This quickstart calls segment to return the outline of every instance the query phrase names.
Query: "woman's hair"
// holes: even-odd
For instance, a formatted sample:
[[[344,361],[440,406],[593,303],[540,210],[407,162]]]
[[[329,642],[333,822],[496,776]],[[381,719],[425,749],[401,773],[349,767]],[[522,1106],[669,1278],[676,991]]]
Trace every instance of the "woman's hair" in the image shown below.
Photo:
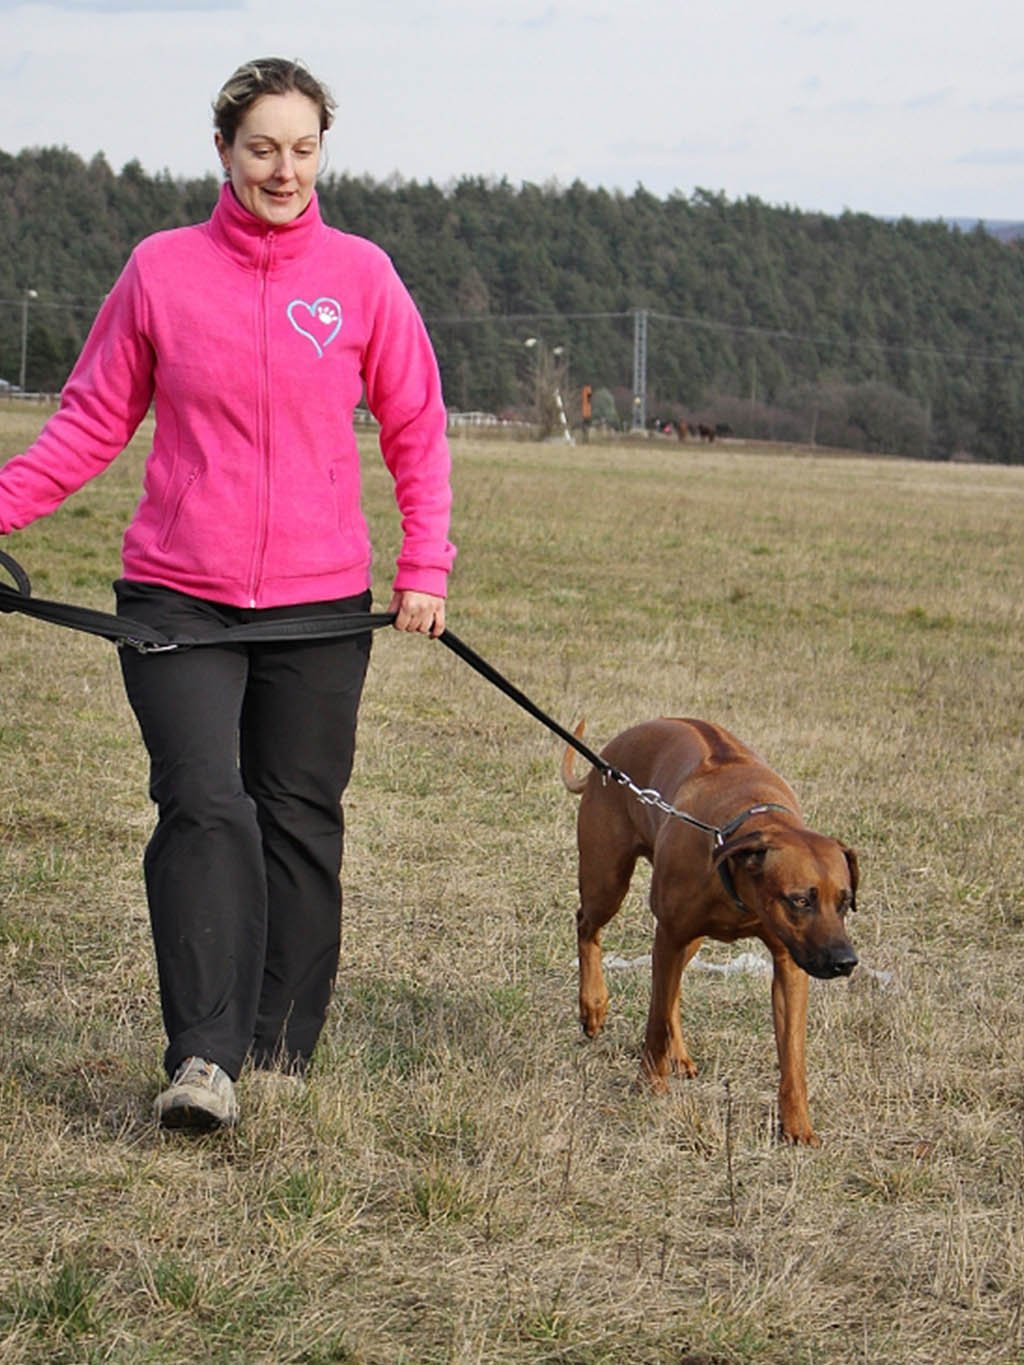
[[[232,146],[239,126],[254,102],[267,95],[280,95],[297,91],[308,97],[319,109],[321,135],[331,126],[336,105],[327,87],[313,76],[301,62],[280,58],[265,58],[243,63],[222,86],[213,106],[214,124],[226,145]]]

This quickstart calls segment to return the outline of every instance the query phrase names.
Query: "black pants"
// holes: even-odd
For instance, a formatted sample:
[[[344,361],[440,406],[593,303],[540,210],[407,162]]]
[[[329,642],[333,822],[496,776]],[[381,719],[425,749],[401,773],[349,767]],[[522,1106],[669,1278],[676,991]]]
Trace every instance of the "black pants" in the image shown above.
[[[257,1066],[303,1070],[322,1029],[333,986],[340,948],[343,817],[340,800],[351,773],[358,707],[370,654],[370,633],[337,640],[215,646],[145,656],[125,647],[119,652],[126,690],[150,757],[150,793],[158,809],[158,823],[146,850],[144,868],[168,1047],[164,1059],[169,1075],[191,1054],[208,1058],[236,1079],[247,1054]],[[257,611],[224,607],[162,588],[121,580],[115,585],[119,614],[146,622],[169,634],[209,630],[211,621],[223,624],[370,609],[370,594],[324,603]]]

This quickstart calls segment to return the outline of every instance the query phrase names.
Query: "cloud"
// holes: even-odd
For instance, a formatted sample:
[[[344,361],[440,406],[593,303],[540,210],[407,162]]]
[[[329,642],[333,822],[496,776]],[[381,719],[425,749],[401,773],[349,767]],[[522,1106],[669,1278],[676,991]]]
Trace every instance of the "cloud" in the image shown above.
[[[857,117],[863,117],[881,112],[885,106],[877,101],[873,101],[861,96],[850,97],[850,98],[833,101],[823,106],[826,112]]]
[[[1024,165],[1024,148],[1014,147],[1010,148],[980,148],[963,154],[957,158],[957,164],[964,165],[989,166],[1015,166]]]
[[[969,107],[971,112],[984,114],[993,113],[1002,113],[1019,114],[1024,111],[1024,95],[1015,94],[1001,96],[985,101],[975,101]]]
[[[516,19],[507,18],[502,21],[505,26],[521,29],[526,31],[548,29],[556,23],[558,17],[554,4],[549,4],[541,11]]]
[[[780,27],[784,30],[788,30],[801,37],[830,40],[847,36],[856,30],[853,19],[842,18],[810,19],[800,16],[789,16],[781,20]]]
[[[244,9],[244,0],[34,0],[38,3],[46,3],[48,7],[70,12],[131,13],[174,13],[184,11],[205,12],[239,11]],[[11,11],[27,5],[28,0],[0,0],[0,12]]]
[[[907,98],[902,103],[902,108],[908,111],[927,110],[949,104],[953,98],[954,92],[951,86],[924,92]]]

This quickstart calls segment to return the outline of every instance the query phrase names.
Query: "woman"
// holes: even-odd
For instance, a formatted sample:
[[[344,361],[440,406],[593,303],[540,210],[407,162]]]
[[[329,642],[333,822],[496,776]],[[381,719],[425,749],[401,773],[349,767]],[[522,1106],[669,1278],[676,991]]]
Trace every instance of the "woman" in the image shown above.
[[[334,106],[328,91],[301,64],[270,58],[241,66],[214,103],[215,144],[227,178],[209,222],[156,234],[139,244],[101,310],[54,414],[32,447],[0,470],[0,533],[8,533],[49,512],[117,456],[154,403],[155,433],[138,508],[123,540],[123,576],[115,585],[119,612],[174,635],[239,622],[368,609],[371,549],[359,499],[359,464],[351,414],[363,394],[380,423],[380,446],[393,479],[404,532],[390,604],[397,629],[435,636],[444,629],[445,588],[455,551],[447,539],[450,497],[446,420],[436,362],[421,319],[385,254],[371,242],[328,228],[319,215],[314,184]],[[169,1085],[156,1099],[156,1119],[166,1127],[213,1128],[238,1120],[234,1083],[247,1057],[256,1068],[301,1075],[322,1029],[339,958],[342,797],[352,766],[357,711],[370,651],[368,634],[348,639],[215,647],[144,656],[121,650],[123,681],[150,757],[150,789],[159,817],[145,856],[145,874],[166,1032]]]

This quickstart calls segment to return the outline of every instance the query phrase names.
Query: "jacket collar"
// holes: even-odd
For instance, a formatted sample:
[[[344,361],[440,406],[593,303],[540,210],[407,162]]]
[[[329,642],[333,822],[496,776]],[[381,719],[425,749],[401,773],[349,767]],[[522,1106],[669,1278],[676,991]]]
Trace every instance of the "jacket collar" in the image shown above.
[[[224,182],[209,222],[209,230],[214,243],[242,267],[253,270],[265,267],[272,271],[279,269],[306,253],[324,228],[315,191],[309,204],[301,215],[284,225],[272,225],[257,217],[239,203],[229,182]]]

